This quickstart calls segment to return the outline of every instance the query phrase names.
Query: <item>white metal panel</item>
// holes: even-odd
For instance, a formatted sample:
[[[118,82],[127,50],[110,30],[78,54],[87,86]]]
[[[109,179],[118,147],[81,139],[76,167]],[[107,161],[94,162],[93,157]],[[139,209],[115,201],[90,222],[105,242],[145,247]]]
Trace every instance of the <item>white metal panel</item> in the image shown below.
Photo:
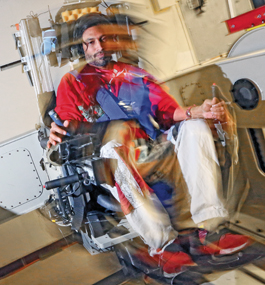
[[[229,59],[216,63],[221,68],[225,75],[231,82],[233,84],[240,79],[248,79],[254,82],[258,87],[261,94],[261,99],[265,101],[265,83],[264,79],[265,69],[265,51],[261,51],[256,53]]]
[[[41,181],[31,156],[29,149],[19,147],[2,154],[1,153],[0,160],[0,173],[1,187],[5,190],[0,192],[0,206],[4,208],[9,210],[13,210],[17,207],[36,199],[42,195],[43,189]],[[23,185],[27,185],[27,191],[20,191],[23,189]]]
[[[265,35],[265,27],[261,27],[253,30],[245,34],[240,38],[237,41],[233,46],[230,51],[228,55],[228,57],[234,57],[249,53],[260,50],[265,49],[265,39],[264,41]]]
[[[49,192],[42,188],[42,186],[48,179],[45,172],[41,169],[40,162],[43,151],[40,146],[37,136],[37,132],[36,131],[0,145],[0,177],[1,181],[0,198],[0,207],[7,209],[16,214],[21,214],[29,212],[40,207],[49,196]]]
[[[178,2],[181,9],[186,26],[196,55],[199,62],[203,62],[210,59],[217,57],[224,54],[228,52],[231,47],[234,43],[245,31],[241,31],[227,36],[228,32],[225,21],[230,18],[230,15],[227,1],[212,0],[206,2],[202,9],[204,12],[198,15],[197,15],[195,11],[190,9],[185,1],[180,1]],[[240,0],[240,6],[245,7],[249,7],[248,0]]]

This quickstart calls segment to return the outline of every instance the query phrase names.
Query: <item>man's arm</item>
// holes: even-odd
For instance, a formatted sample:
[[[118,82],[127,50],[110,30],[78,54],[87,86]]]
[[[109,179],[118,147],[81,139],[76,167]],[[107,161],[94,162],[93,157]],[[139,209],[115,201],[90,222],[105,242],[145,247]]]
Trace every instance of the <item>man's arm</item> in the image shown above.
[[[187,115],[186,113],[189,107],[190,109],[191,118],[196,119],[200,118],[211,119],[215,119],[222,122],[227,120],[226,119],[227,115],[227,110],[224,102],[222,101],[218,102],[220,101],[216,98],[212,98],[214,99],[206,99],[203,103],[203,104],[199,106],[185,107],[180,107],[176,108],[176,109],[173,116],[174,121],[181,121],[187,119]]]
[[[56,123],[52,122],[50,131],[49,140],[47,143],[47,147],[49,148],[53,145],[55,145],[62,142],[62,138],[65,136],[67,131],[71,134],[83,134],[92,131],[93,125],[92,123],[86,122],[81,122],[74,120],[65,120],[63,123],[64,127],[59,127],[61,126],[56,125]]]
[[[55,111],[56,111],[63,122],[64,127],[60,127],[53,122],[51,125],[49,140],[46,146],[49,148],[53,145],[55,145],[62,142],[62,138],[66,135],[67,130],[70,134],[83,133],[92,125],[81,120],[85,120],[84,119],[77,107],[78,102],[82,102],[81,91],[74,77],[70,74],[66,74],[62,79],[57,90],[56,107]]]
[[[175,122],[182,121],[189,118],[186,113],[188,108],[190,110],[191,118],[197,119],[199,118],[210,119],[214,119],[219,121],[224,122],[228,121],[230,117],[225,103],[222,101],[220,101],[216,98],[210,99],[206,99],[201,106],[195,106],[183,107],[179,106],[174,98],[170,95],[159,85],[147,79],[143,82],[148,86],[150,93],[150,98],[153,105],[157,105],[157,109],[156,116],[160,125],[165,124],[164,130],[168,128]]]

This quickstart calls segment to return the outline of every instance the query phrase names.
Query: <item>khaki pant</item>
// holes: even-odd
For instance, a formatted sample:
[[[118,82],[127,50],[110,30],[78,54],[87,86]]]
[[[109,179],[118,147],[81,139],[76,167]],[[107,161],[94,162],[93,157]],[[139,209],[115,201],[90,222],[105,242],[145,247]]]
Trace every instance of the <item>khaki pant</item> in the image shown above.
[[[211,132],[204,120],[186,120],[182,125],[176,140],[172,138],[169,142],[163,135],[154,142],[146,142],[139,133],[139,125],[133,121],[113,121],[109,125],[103,141],[103,146],[101,150],[101,157],[112,158],[110,170],[116,184],[111,191],[118,200],[122,196],[117,194],[117,187],[126,199],[132,207],[124,211],[129,222],[134,229],[152,249],[162,248],[168,242],[176,237],[177,233],[173,228],[170,220],[165,210],[155,195],[149,195],[148,187],[146,183],[151,184],[157,181],[164,181],[174,189],[178,201],[182,200],[189,204],[191,216],[195,224],[211,218],[227,216],[227,212],[224,208],[222,198],[222,188],[220,168]],[[176,206],[181,212],[181,205]]]

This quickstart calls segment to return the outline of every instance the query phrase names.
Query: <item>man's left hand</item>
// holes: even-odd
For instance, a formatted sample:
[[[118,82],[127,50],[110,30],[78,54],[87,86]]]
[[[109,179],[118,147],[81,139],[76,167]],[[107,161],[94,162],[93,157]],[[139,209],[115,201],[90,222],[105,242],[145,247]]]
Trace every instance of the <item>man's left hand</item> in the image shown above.
[[[203,117],[206,119],[215,119],[219,121],[224,122],[227,120],[227,115],[228,109],[227,111],[226,105],[224,101],[219,101],[215,96],[212,100],[208,99],[205,100],[201,106],[202,108]]]

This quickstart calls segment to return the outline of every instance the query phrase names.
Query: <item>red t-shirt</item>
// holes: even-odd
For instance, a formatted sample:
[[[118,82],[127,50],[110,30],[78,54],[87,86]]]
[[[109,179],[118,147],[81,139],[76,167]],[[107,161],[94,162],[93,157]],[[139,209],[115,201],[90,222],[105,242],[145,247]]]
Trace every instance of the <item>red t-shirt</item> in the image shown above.
[[[112,70],[105,70],[86,65],[77,77],[68,72],[61,81],[57,91],[57,105],[55,110],[62,120],[75,120],[81,122],[95,122],[99,114],[100,108],[96,100],[96,95],[99,89],[102,85],[111,90],[113,94],[117,97],[119,93],[120,88],[124,81],[124,72],[133,72],[136,68],[124,63],[114,63]],[[151,105],[152,114],[154,118],[158,123],[162,129],[168,129],[173,123],[174,125],[173,116],[174,112],[178,105],[175,99],[170,95],[164,91],[160,85],[156,83],[153,77],[143,70],[137,68],[143,75],[143,83],[146,87]]]

